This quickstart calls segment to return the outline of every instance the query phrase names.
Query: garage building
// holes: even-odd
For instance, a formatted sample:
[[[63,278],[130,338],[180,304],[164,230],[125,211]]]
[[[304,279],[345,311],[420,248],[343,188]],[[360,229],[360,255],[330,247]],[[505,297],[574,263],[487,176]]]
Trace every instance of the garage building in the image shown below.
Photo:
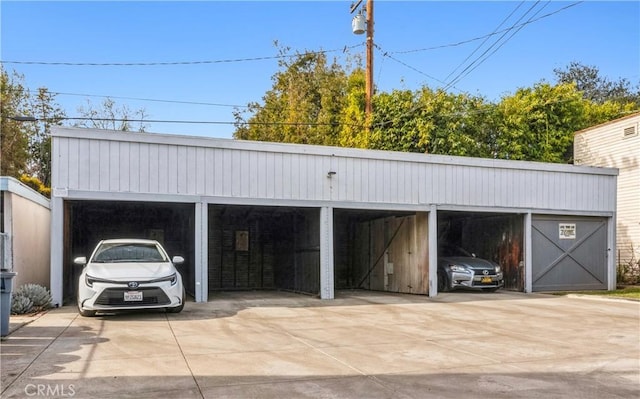
[[[615,285],[615,247],[616,169],[275,143],[254,142],[158,134],[118,132],[56,127],[52,134],[52,174],[51,289],[55,304],[73,299],[79,271],[72,263],[73,257],[87,255],[100,239],[120,237],[153,238],[160,240],[171,255],[182,255],[186,260],[181,270],[188,291],[199,301],[206,301],[219,290],[277,289],[312,294],[331,300],[336,289],[366,289],[436,296],[438,247],[444,242],[469,249],[480,257],[500,262],[506,274],[505,288],[524,292],[575,289],[613,289]]]

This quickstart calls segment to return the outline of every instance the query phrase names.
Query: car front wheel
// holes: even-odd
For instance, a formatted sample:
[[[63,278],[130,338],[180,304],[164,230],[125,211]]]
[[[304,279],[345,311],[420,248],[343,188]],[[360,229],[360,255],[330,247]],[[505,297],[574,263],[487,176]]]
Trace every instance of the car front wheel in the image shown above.
[[[96,313],[96,311],[82,309],[82,308],[79,302],[78,303],[78,312],[81,316],[86,317],[94,317]]]
[[[446,274],[442,273],[438,273],[437,278],[438,276],[438,288],[437,286],[438,292],[446,292],[450,290],[448,277]]]
[[[166,312],[169,313],[179,313],[183,310],[185,301],[186,299],[186,291],[183,289],[182,301],[180,305],[179,306],[166,308]]]

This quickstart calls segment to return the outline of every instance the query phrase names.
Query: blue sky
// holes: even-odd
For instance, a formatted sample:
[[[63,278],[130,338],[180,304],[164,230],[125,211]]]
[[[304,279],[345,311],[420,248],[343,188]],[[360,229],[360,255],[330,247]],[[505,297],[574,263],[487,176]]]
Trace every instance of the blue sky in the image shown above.
[[[271,78],[278,69],[276,42],[295,51],[339,50],[328,54],[344,61],[342,49],[353,46],[350,53],[364,55],[364,37],[351,33],[350,1],[290,1],[106,2],[50,1],[40,2],[3,0],[0,4],[1,31],[0,54],[5,69],[23,74],[28,88],[48,87],[52,92],[109,96],[132,109],[144,108],[149,119],[227,122],[233,122],[233,106],[259,100],[272,85]],[[480,37],[525,21],[558,11],[554,14],[526,25],[506,41],[500,48],[448,90],[484,96],[492,101],[542,80],[553,81],[553,68],[563,68],[573,61],[596,66],[610,79],[626,78],[636,85],[640,82],[640,1],[608,2],[585,1],[560,11],[575,2],[445,1],[375,1],[375,43],[381,48],[374,53],[374,80],[378,91],[401,89],[416,90],[423,86],[441,87],[465,67],[483,53],[501,34],[493,36],[463,64],[484,39],[458,45],[453,44]],[[215,137],[231,137],[234,129],[231,124],[180,124],[152,123],[148,131]],[[145,63],[217,61],[203,64],[140,66],[87,66],[31,65],[16,62]],[[98,105],[104,98],[62,94],[55,97],[70,117],[78,116],[77,108],[89,99]],[[122,97],[187,102],[201,102],[209,105],[135,100]],[[267,58],[259,60],[228,62],[224,60]]]

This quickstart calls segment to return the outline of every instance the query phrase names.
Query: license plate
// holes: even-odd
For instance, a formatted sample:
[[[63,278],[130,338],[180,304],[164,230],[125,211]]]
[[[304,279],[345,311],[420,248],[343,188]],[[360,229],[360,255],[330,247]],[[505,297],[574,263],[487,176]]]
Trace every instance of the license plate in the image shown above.
[[[490,277],[482,277],[481,282],[482,283],[490,283],[492,282],[492,278]]]
[[[125,291],[124,294],[124,301],[142,301],[143,299],[143,293],[140,291]]]

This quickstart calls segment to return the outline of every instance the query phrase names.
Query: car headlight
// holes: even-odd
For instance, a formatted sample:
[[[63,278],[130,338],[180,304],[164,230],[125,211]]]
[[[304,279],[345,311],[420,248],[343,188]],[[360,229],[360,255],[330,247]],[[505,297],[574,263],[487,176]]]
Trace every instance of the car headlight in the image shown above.
[[[91,276],[87,274],[85,276],[85,284],[89,287],[93,287],[93,284],[97,282],[108,282],[108,280],[101,279],[94,277]]]
[[[161,282],[170,281],[170,282],[172,286],[176,284],[177,282],[177,275],[178,274],[174,273],[172,275],[154,280],[149,282]]]
[[[499,265],[495,267],[495,271],[496,273],[500,273],[501,271],[501,265],[500,267]]]
[[[467,268],[463,266],[456,265],[450,264],[449,267],[452,271],[457,272],[468,272]]]

